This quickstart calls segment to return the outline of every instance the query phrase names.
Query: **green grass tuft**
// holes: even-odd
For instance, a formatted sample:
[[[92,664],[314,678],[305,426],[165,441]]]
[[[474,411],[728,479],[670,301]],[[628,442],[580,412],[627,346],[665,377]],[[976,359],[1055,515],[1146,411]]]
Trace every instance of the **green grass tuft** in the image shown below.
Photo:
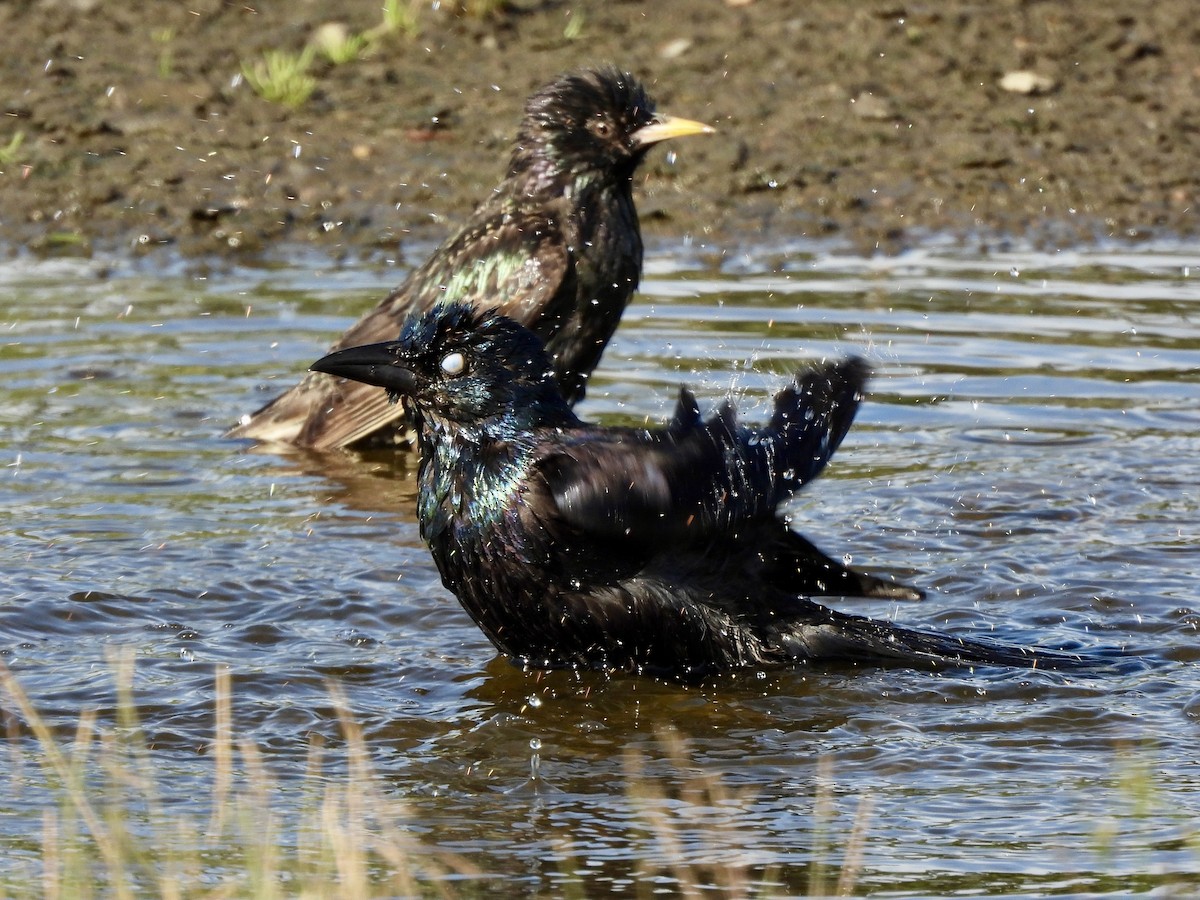
[[[313,61],[315,49],[308,47],[298,54],[277,50],[266,51],[260,60],[252,64],[243,63],[242,72],[252,89],[266,100],[297,108],[307,101],[315,89],[317,80],[307,73]]]

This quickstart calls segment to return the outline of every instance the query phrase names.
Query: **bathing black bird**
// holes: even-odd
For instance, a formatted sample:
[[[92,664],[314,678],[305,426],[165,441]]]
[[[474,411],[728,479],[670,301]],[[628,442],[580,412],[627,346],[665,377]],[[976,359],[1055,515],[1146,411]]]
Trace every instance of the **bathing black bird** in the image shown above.
[[[643,248],[631,190],[634,172],[652,146],[665,139],[713,131],[702,123],[659,115],[642,85],[631,75],[607,68],[564,74],[528,99],[506,177],[468,221],[396,290],[340,338],[332,350],[393,338],[409,314],[451,300],[493,306],[532,329],[547,345],[561,391],[572,404],[583,398],[586,384],[640,279]],[[228,434],[323,449],[350,445],[368,438],[388,442],[394,437],[400,412],[377,391],[314,373],[243,421]]]
[[[864,363],[854,358],[803,374],[776,396],[772,418],[758,431],[740,426],[730,405],[702,421],[693,396],[684,389],[670,424],[658,430],[601,427],[578,420],[555,383],[551,361],[535,334],[499,313],[450,304],[409,320],[398,340],[338,351],[319,360],[312,369],[386,388],[389,399],[402,399],[416,426],[421,460],[418,486],[420,527],[445,584],[501,652],[521,667],[582,667],[684,677],[747,666],[767,666],[830,659],[1066,667],[1078,657],[923,632],[832,610],[808,599],[814,595],[920,596],[913,589],[849,570],[828,558],[786,524],[776,508],[820,472],[850,427],[868,374]]]

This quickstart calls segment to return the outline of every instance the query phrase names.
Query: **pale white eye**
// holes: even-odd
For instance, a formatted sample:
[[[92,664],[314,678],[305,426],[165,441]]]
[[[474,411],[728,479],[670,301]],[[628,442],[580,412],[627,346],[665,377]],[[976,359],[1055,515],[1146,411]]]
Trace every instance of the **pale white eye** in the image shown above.
[[[444,373],[453,376],[461,374],[465,369],[465,359],[462,353],[457,351],[448,354],[441,360],[441,368]]]

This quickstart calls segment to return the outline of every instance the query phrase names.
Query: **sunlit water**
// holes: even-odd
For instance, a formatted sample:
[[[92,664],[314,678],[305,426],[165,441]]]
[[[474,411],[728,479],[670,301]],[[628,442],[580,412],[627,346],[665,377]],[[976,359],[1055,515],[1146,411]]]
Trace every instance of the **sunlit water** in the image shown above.
[[[763,413],[765,399],[802,360],[859,352],[875,366],[871,395],[829,471],[790,507],[797,526],[829,552],[922,585],[929,596],[920,604],[842,600],[841,608],[965,635],[1086,649],[1121,648],[1147,662],[1100,674],[813,667],[728,678],[693,687],[562,674],[540,679],[509,668],[442,588],[415,525],[411,460],[267,451],[221,437],[223,429],[294,379],[403,273],[379,267],[336,270],[304,264],[210,275],[106,272],[94,263],[9,262],[0,267],[0,370],[6,397],[0,412],[0,657],[67,745],[82,709],[113,723],[113,657],[132,652],[136,703],[157,767],[183,807],[207,815],[215,670],[231,672],[236,736],[259,747],[281,784],[300,779],[313,736],[342,747],[334,689],[363,728],[384,790],[408,802],[413,830],[428,847],[461,853],[490,878],[553,893],[559,881],[587,877],[587,894],[650,892],[638,879],[664,854],[687,862],[743,865],[774,892],[805,891],[818,864],[836,870],[860,803],[868,810],[859,892],[1037,893],[1146,890],[1200,874],[1200,695],[1197,597],[1200,498],[1200,254],[1172,248],[975,256],[952,250],[872,260],[799,250],[734,258],[695,247],[657,253],[592,386],[584,415],[613,423],[663,419],[683,381],[711,404],[733,391],[748,419]],[[0,820],[0,844],[16,853],[42,825],[38,772],[24,764]],[[703,804],[683,789],[699,772],[720,782]],[[677,847],[654,838],[653,817],[666,817]],[[30,738],[17,726],[7,752],[20,755]],[[1132,796],[1130,772],[1144,774],[1151,787]]]

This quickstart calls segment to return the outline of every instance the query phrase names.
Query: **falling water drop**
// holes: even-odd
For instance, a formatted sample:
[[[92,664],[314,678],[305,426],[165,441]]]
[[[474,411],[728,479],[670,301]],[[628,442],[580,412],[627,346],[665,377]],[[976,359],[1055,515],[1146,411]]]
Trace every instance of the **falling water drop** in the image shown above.
[[[530,767],[530,777],[532,781],[537,781],[540,776],[540,757],[539,752],[542,746],[542,741],[538,738],[530,738],[529,745],[531,750]]]

